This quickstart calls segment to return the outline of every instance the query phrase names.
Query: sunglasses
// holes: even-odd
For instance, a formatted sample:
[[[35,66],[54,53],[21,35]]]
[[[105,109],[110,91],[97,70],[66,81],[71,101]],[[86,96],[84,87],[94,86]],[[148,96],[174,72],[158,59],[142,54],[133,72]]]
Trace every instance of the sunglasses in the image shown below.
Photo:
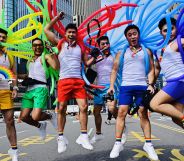
[[[104,45],[109,45],[111,43],[107,42],[104,42],[99,44],[103,46]]]
[[[33,47],[42,47],[44,45],[42,44],[32,44]]]

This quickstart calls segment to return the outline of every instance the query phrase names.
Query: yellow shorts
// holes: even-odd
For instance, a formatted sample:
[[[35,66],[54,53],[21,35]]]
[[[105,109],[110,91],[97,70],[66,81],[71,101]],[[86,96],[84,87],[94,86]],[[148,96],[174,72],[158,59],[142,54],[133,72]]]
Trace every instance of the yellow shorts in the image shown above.
[[[0,110],[4,110],[11,109],[13,108],[13,104],[12,93],[10,90],[0,90]]]

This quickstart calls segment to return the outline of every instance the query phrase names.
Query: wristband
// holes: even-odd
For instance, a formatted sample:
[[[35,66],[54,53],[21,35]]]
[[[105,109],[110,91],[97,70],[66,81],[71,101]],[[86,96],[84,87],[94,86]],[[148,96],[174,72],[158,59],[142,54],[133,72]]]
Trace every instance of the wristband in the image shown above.
[[[18,91],[19,90],[18,86],[13,86],[13,90],[17,90]]]
[[[152,83],[148,83],[148,86],[150,86],[154,87],[154,84]]]

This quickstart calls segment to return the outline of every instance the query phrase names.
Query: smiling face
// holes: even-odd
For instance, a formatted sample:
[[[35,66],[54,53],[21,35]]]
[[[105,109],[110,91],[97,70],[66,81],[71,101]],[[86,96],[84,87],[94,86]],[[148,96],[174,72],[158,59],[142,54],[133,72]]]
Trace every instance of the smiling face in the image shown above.
[[[171,36],[170,37],[170,41],[173,41],[174,40],[176,36],[177,30],[175,25],[172,25]],[[165,24],[162,28],[160,32],[161,34],[164,38],[165,39],[166,39],[167,31],[167,24]]]
[[[40,56],[42,54],[44,47],[42,41],[38,40],[35,40],[32,44],[32,48],[34,52],[35,56]]]
[[[139,34],[137,30],[133,28],[133,29],[128,30],[126,34],[127,41],[128,41],[130,46],[135,47],[137,47],[139,44]]]
[[[70,28],[66,30],[65,35],[67,41],[72,42],[76,40],[77,36],[77,31],[74,29]]]
[[[0,33],[0,42],[1,42],[5,43],[7,39],[7,35],[4,33]],[[0,49],[2,49],[4,47],[0,45]]]

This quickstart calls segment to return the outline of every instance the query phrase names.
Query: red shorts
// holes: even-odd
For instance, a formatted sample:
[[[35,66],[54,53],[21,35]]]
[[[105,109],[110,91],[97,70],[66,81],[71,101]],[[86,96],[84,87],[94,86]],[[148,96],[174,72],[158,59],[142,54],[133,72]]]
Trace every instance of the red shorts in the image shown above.
[[[73,98],[80,99],[87,99],[87,95],[86,91],[84,87],[85,83],[82,79],[76,78],[67,78],[65,79],[59,80],[58,83],[58,101],[61,102],[65,102]]]

